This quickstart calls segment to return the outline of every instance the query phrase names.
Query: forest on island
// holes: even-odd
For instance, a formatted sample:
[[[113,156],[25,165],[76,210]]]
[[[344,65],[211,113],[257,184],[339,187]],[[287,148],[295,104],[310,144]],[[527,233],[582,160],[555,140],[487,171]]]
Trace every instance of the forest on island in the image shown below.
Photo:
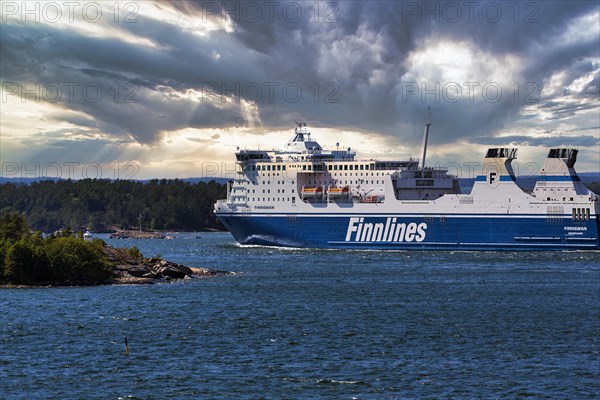
[[[24,216],[13,213],[6,213],[0,216],[0,284],[27,285],[47,284],[58,282],[62,284],[89,283],[101,283],[107,281],[112,275],[111,270],[112,266],[103,250],[105,244],[102,240],[96,239],[92,242],[85,241],[81,234],[75,234],[67,229],[56,235],[53,234],[44,239],[40,232],[31,233]],[[135,248],[131,252],[135,254],[140,252]]]
[[[22,213],[26,216],[28,225],[33,229],[45,232],[51,232],[69,227],[73,230],[88,230],[96,232],[110,231],[116,229],[139,229],[141,224],[142,230],[172,230],[191,231],[209,229],[224,229],[212,212],[215,201],[226,197],[226,185],[214,181],[191,183],[176,179],[172,180],[153,180],[146,182],[126,180],[115,180],[84,179],[34,182],[29,185],[8,183],[0,184],[0,215],[11,213]]]

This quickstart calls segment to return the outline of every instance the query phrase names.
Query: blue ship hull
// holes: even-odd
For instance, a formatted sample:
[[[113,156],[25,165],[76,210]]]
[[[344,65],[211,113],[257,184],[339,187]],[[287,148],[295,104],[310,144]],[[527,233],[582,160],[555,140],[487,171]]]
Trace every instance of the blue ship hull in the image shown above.
[[[460,193],[458,177],[448,173],[448,169],[426,166],[425,161],[429,123],[425,126],[421,159],[400,161],[357,160],[352,149],[325,151],[311,138],[305,124],[298,124],[293,137],[281,151],[238,150],[236,176],[228,185],[227,198],[216,202],[214,208],[216,215],[239,243],[307,248],[401,250],[600,250],[600,197],[582,184],[574,169],[578,153],[577,149],[559,148],[550,149],[533,190],[526,192],[517,185],[512,163],[518,153],[516,148],[488,148],[483,159],[483,167],[469,193]]]
[[[406,214],[365,216],[325,214],[279,215],[241,215],[234,213],[225,213],[217,215],[239,243],[293,247],[400,250],[600,250],[598,216],[585,221],[572,221],[570,216],[550,221],[546,218],[533,215],[491,216],[485,215],[463,215],[426,217]]]

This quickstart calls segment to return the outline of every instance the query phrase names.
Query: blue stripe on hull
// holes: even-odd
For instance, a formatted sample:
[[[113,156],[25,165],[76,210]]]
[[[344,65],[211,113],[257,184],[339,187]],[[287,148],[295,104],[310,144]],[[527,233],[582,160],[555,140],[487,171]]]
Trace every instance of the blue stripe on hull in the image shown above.
[[[363,236],[364,232],[357,232],[359,223],[356,215],[352,228],[357,228],[349,233],[350,216],[340,216],[302,217],[298,216],[239,216],[235,214],[217,215],[239,243],[296,247],[365,249],[430,250],[567,250],[600,249],[598,219],[593,219],[588,221],[576,222],[566,218],[560,222],[550,222],[544,218],[529,218],[525,217],[511,218],[456,218],[448,217],[442,222],[439,217],[430,220],[412,216],[364,217],[363,224],[379,225],[378,236],[374,234]],[[403,225],[402,234],[395,237],[390,226],[385,232],[385,226],[391,218],[395,218],[396,227]],[[362,234],[357,239],[357,233]],[[408,228],[412,223],[412,229]]]

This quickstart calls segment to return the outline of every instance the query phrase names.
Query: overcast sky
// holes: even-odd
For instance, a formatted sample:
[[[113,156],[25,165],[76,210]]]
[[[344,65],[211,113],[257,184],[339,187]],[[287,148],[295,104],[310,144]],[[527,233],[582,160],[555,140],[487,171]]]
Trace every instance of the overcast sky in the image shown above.
[[[430,105],[433,121],[428,159],[430,164],[450,165],[468,176],[468,163],[480,161],[487,146],[518,146],[522,173],[532,173],[530,162],[541,163],[549,147],[570,146],[580,148],[578,171],[600,171],[600,5],[599,1],[465,2],[361,2],[357,1],[311,2],[264,1],[236,2],[147,1],[141,2],[1,2],[0,55],[1,70],[0,151],[3,176],[37,175],[116,178],[187,177],[218,173],[231,167],[236,147],[277,148],[289,139],[295,121],[306,121],[322,146],[349,145],[364,158],[401,159],[419,155],[423,125]]]

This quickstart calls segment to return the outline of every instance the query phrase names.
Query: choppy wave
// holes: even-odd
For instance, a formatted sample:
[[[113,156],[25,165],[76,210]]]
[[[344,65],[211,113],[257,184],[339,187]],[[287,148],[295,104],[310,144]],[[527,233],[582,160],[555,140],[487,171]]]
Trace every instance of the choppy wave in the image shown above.
[[[160,253],[163,257],[182,264],[243,272],[235,278],[197,279],[180,284],[22,290],[0,289],[0,399],[85,398],[103,397],[180,399],[185,398],[481,398],[514,397],[597,399],[599,331],[600,252],[509,253],[340,250],[321,250],[235,244],[229,234],[202,234],[202,240],[132,241],[146,256]],[[124,337],[128,339],[129,355],[125,355]],[[124,247],[128,241],[106,241]]]

